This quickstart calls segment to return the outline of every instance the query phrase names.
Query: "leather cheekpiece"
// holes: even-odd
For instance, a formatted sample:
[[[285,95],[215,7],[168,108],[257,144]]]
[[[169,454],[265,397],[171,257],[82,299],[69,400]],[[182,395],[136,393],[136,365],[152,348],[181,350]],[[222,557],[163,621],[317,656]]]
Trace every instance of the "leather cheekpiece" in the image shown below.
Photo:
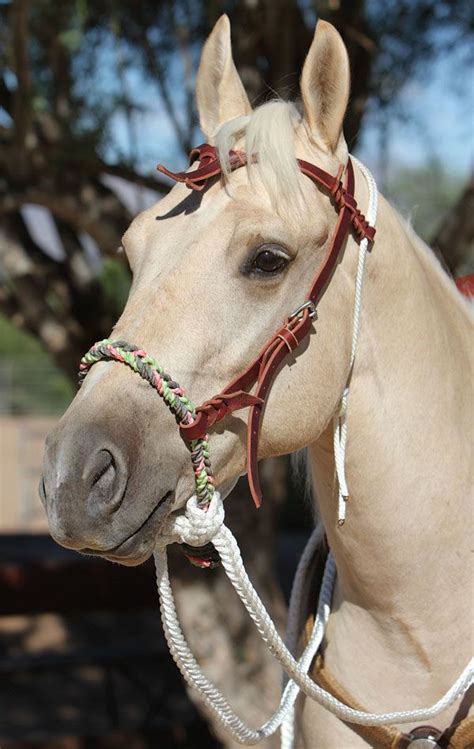
[[[258,471],[258,446],[261,424],[266,398],[280,366],[289,354],[295,352],[309,333],[312,326],[312,315],[306,307],[299,315],[290,316],[283,327],[274,334],[250,365],[241,373],[220,393],[197,408],[195,420],[190,424],[180,424],[180,432],[183,439],[188,442],[205,436],[209,428],[233,412],[246,407],[250,408],[247,432],[247,471],[250,489],[255,505],[259,507],[262,500]],[[317,304],[331,278],[351,227],[358,241],[365,238],[373,242],[376,228],[370,226],[357,206],[354,194],[354,172],[350,157],[346,167],[345,183],[340,182],[345,167],[340,168],[335,176],[304,160],[296,160],[301,172],[329,193],[339,214],[337,224],[324,258],[313,279],[305,299],[305,303]],[[173,173],[160,164],[157,168],[160,172],[194,190],[203,190],[209,180],[222,174],[222,169],[216,148],[208,144],[204,144],[190,151],[190,163],[199,162],[197,168],[190,171]],[[247,154],[232,150],[229,154],[229,166],[232,171],[247,164]],[[256,163],[258,156],[252,154],[251,161]],[[246,392],[255,385],[255,394]]]

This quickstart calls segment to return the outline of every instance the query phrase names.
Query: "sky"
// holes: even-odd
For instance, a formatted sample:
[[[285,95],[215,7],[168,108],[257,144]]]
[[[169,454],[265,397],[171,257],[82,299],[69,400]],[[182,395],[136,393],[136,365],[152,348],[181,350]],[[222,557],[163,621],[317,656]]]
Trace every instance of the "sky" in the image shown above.
[[[364,121],[361,138],[356,153],[379,177],[382,172],[394,173],[399,166],[420,165],[436,158],[444,167],[447,172],[455,174],[464,180],[474,169],[474,72],[459,64],[459,50],[454,49],[432,62],[423,82],[415,80],[407,81],[399,100],[403,114],[389,122],[389,141],[388,164],[381,165],[380,146],[380,130],[375,116],[369,112]],[[143,99],[146,103],[147,111],[139,115],[135,125],[140,135],[138,166],[141,171],[153,173],[157,161],[163,161],[171,168],[183,168],[183,157],[177,146],[174,130],[164,109],[160,108],[159,97],[152,84],[137,81],[132,73],[129,84],[132,90],[139,85]],[[126,154],[128,147],[128,131],[123,115],[118,111],[113,124],[113,137]]]
[[[429,76],[423,83],[412,81],[407,82],[401,94],[400,101],[406,114],[404,120],[396,120],[389,128],[389,169],[396,169],[398,165],[412,164],[419,165],[437,157],[447,171],[466,179],[474,169],[474,70],[464,67],[465,75],[460,79],[457,53],[454,49],[451,54],[439,58],[431,64]],[[378,148],[379,135],[376,124],[369,117],[365,125],[358,153],[376,173],[380,171]]]

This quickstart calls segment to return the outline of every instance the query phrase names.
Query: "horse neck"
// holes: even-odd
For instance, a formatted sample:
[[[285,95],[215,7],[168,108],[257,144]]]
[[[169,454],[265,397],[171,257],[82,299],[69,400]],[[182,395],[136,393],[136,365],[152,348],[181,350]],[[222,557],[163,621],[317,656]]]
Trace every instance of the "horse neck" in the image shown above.
[[[470,398],[469,346],[467,337],[469,322],[467,306],[433,257],[389,205],[382,198],[377,221],[377,241],[367,261],[360,340],[352,379],[347,418],[348,432],[346,475],[350,494],[345,525],[338,529],[336,517],[337,500],[331,428],[309,450],[319,510],[338,569],[339,596],[383,618],[396,612],[403,619],[408,619],[416,601],[419,626],[433,629],[433,616],[441,623],[447,609],[451,618],[455,609],[460,607],[468,584],[466,522],[470,516],[468,506]],[[439,611],[439,600],[449,600],[452,604]],[[364,206],[365,195],[358,196]]]

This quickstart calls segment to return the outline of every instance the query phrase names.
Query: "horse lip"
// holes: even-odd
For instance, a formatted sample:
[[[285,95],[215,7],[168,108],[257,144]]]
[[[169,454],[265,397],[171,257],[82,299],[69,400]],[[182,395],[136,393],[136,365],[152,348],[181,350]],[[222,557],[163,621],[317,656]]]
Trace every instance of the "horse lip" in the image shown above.
[[[95,556],[108,556],[113,557],[115,561],[123,558],[127,558],[130,554],[137,539],[142,535],[142,531],[149,526],[157,514],[159,509],[170,502],[174,497],[174,491],[168,491],[160,500],[138,528],[133,531],[118,544],[113,547],[101,549],[92,549],[86,548],[80,549],[81,553],[88,554]],[[132,549],[128,548],[123,548],[127,546],[132,547]]]

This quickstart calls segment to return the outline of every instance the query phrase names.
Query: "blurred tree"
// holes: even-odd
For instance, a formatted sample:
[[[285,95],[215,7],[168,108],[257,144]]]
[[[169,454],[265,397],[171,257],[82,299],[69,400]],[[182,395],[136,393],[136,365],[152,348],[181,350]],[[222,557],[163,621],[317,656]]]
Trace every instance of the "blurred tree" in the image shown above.
[[[454,205],[463,189],[463,184],[460,178],[446,172],[439,160],[432,159],[425,164],[412,166],[403,166],[393,171],[390,183],[389,197],[403,215],[409,219],[417,232],[428,244],[438,228],[441,217],[446,213],[448,206]]]

